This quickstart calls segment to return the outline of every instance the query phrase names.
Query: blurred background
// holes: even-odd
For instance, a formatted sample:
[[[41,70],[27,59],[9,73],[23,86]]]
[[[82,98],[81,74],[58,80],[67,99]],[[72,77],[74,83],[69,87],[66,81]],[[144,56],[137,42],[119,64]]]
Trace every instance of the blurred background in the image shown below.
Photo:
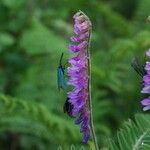
[[[145,50],[150,49],[150,26],[145,20],[150,14],[149,10],[150,6],[150,0],[75,0],[76,1],[63,0],[0,0],[0,94],[0,150],[55,150],[63,148],[67,150],[73,143],[78,150],[82,145],[81,140],[82,136],[79,132],[79,126],[74,125],[74,119],[70,119],[67,115],[63,113],[63,105],[66,98],[66,92],[58,91],[56,77],[56,71],[61,53],[65,53],[63,63],[65,63],[69,57],[69,53],[67,47],[70,41],[70,37],[73,33],[73,21],[72,17],[79,9],[85,12],[91,19],[93,26],[93,31],[91,44],[92,66],[92,95],[94,122],[99,145],[104,150],[108,150],[108,139],[114,137],[116,130],[120,128],[124,121],[129,118],[133,119],[134,114],[142,111],[140,104],[141,97],[140,93],[141,87],[141,79],[133,70],[130,65],[131,61],[134,56],[144,57]],[[89,145],[83,147],[87,150]]]

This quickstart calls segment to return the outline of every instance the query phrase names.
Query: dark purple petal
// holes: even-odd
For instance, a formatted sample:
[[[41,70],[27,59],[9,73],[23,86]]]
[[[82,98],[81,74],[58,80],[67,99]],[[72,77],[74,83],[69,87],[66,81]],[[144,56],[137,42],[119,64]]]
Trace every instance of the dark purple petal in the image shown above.
[[[87,131],[84,133],[83,132],[83,137],[82,141],[84,144],[88,144],[87,143],[90,138],[90,131],[89,130]]]
[[[76,45],[69,45],[68,47],[71,53],[72,52],[76,52],[80,51],[79,47]]]
[[[143,76],[144,85],[146,86],[150,85],[150,75],[146,74],[148,75]]]
[[[86,121],[84,120],[81,125],[80,132],[85,132],[88,128],[89,124],[87,119]]]
[[[82,114],[81,114],[79,118],[75,121],[75,124],[79,124],[83,121],[84,117]]]
[[[88,125],[84,124],[85,125],[81,126],[80,131],[81,133],[86,131],[88,129]]]

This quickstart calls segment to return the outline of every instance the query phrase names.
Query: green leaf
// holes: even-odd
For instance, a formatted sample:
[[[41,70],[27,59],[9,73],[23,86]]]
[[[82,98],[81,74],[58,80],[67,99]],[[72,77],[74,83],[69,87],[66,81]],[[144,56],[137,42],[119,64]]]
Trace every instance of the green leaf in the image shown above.
[[[141,24],[145,24],[145,21],[147,17],[148,17],[150,12],[149,11],[150,1],[148,0],[141,0],[143,1],[139,1],[139,3],[135,12],[135,19]]]
[[[143,150],[150,150],[150,145],[146,144],[143,144]]]
[[[56,35],[46,27],[38,20],[37,19],[33,19],[32,22],[31,27],[23,32],[23,34],[20,43],[21,47],[25,49],[26,52],[32,55],[37,54],[47,53],[54,52],[67,49],[66,48],[66,45],[64,40],[58,36]]]
[[[22,6],[23,6],[23,5],[25,1],[23,0],[3,0],[3,4],[8,7],[11,8],[16,8],[14,9],[19,8]]]
[[[130,120],[129,121],[124,123],[124,127],[117,133],[117,138],[110,142],[110,150],[118,150],[116,149],[123,150],[147,150],[150,146],[150,115],[136,114],[135,117],[136,122],[134,122]]]
[[[74,141],[79,141],[80,139],[80,134],[78,131],[78,127],[73,124],[57,115],[54,114],[48,110],[46,106],[32,102],[28,102],[20,99],[18,99],[3,95],[0,95],[0,133],[7,131],[18,133],[21,135],[25,135],[29,134],[36,137],[40,138],[49,142],[53,142],[57,143],[57,140],[62,142],[62,135],[63,137],[63,142],[68,141],[66,142],[70,141],[70,143]]]
[[[10,34],[6,33],[2,32],[4,33],[0,33],[0,51],[7,46],[9,46],[13,44],[14,43],[14,39]]]
[[[139,47],[139,48],[144,49],[144,50],[149,48],[150,46],[150,31],[145,30],[140,32],[139,32],[136,37],[135,40],[136,40]]]

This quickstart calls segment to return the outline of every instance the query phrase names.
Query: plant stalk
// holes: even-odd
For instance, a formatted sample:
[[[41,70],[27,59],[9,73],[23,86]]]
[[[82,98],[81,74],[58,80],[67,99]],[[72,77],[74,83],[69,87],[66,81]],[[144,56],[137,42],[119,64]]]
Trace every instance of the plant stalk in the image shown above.
[[[90,117],[90,124],[91,132],[93,140],[95,146],[95,150],[99,150],[97,139],[94,126],[93,117],[92,106],[91,91],[91,63],[90,50],[90,46],[91,36],[92,26],[89,32],[90,32],[90,34],[88,40],[87,54],[88,60],[88,73],[89,77],[88,84],[88,97],[89,103]],[[88,20],[89,20],[89,19],[87,16]]]

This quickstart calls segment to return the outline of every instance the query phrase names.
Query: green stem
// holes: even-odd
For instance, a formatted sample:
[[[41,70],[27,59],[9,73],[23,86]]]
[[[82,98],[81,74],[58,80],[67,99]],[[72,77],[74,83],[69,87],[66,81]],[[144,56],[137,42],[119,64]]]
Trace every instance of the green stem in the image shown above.
[[[95,147],[96,150],[99,150],[97,139],[95,132],[95,130],[93,120],[92,104],[91,93],[91,59],[89,50],[90,48],[90,36],[89,39],[89,44],[88,42],[89,45],[87,50],[88,60],[88,65],[89,69],[88,67],[89,80],[88,87],[89,97],[88,101],[89,99],[89,103],[90,115],[90,123],[91,131]]]
[[[93,120],[92,104],[91,93],[91,64],[90,49],[90,44],[91,36],[92,26],[89,32],[90,32],[90,35],[88,39],[87,55],[88,59],[88,73],[89,77],[88,84],[88,94],[89,92],[88,98],[89,102],[88,106],[89,104],[90,116],[90,126],[93,139],[95,147],[95,150],[99,150],[97,139],[95,132]],[[85,15],[85,16],[89,21],[90,23],[90,19],[81,11],[79,11]]]

